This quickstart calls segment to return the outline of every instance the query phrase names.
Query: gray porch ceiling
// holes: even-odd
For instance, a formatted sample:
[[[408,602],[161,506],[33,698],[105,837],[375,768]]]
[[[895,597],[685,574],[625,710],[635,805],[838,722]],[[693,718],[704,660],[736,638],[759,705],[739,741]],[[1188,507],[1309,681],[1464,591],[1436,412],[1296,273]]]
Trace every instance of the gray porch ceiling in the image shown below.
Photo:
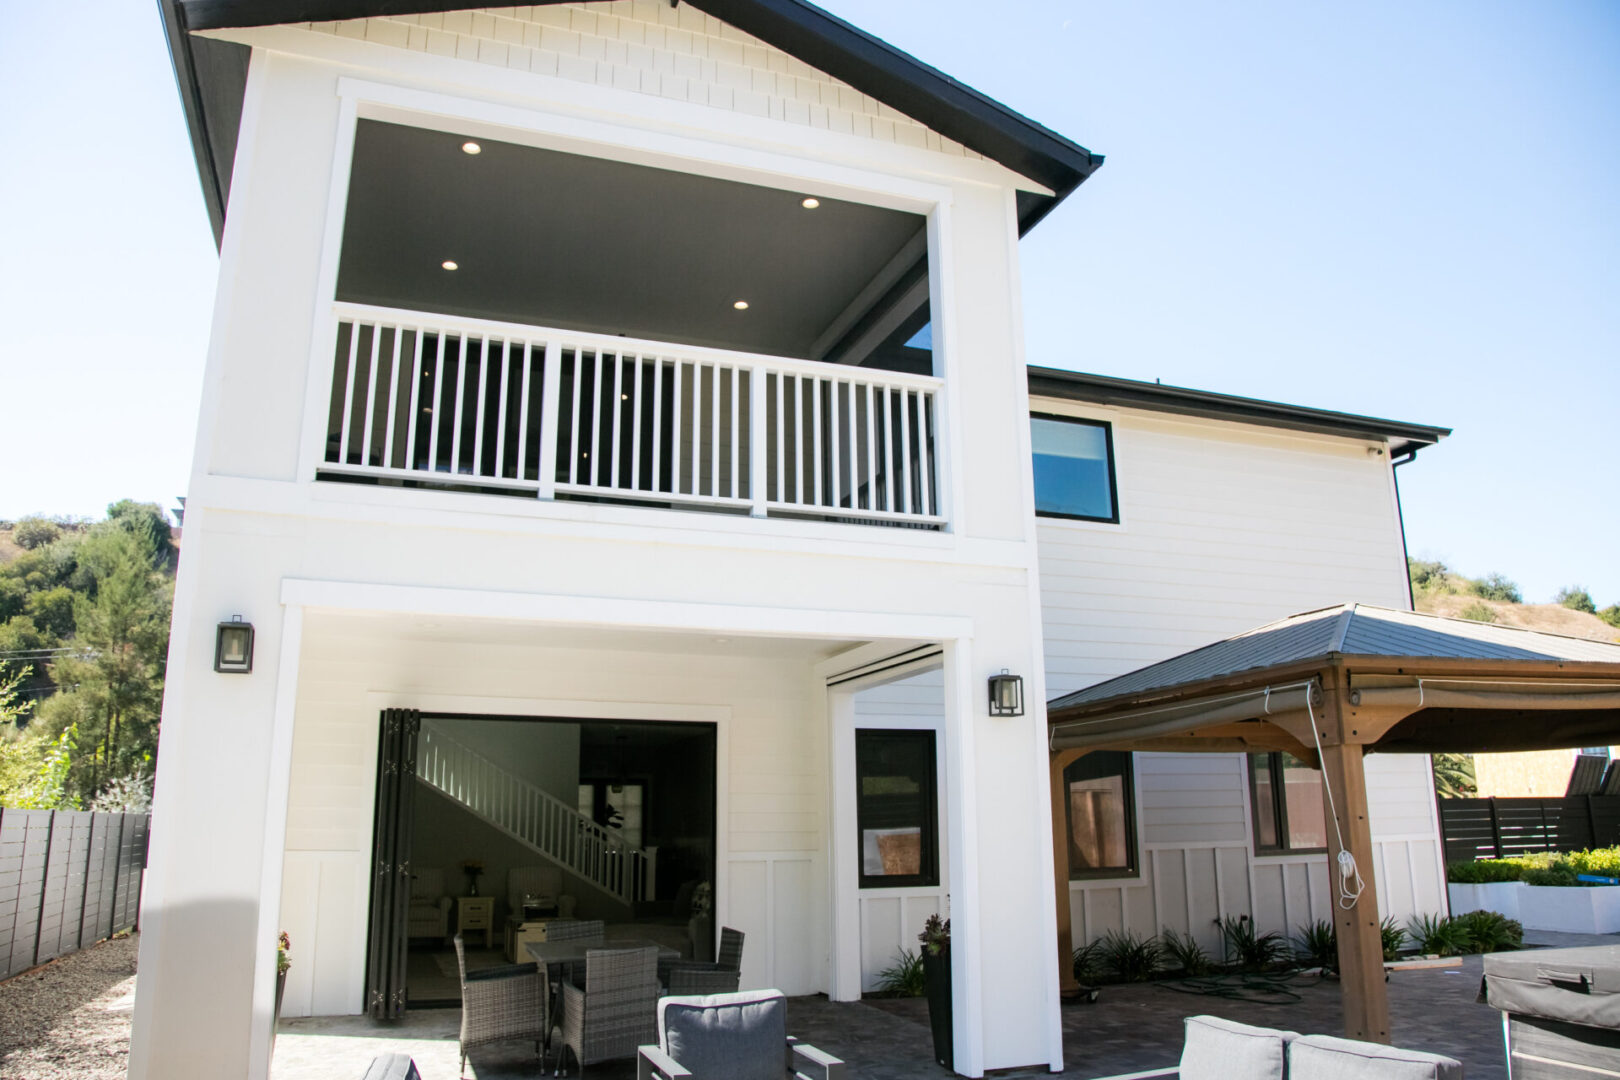
[[[374,121],[361,121],[356,137],[338,287],[341,300],[820,360],[841,320],[853,318],[852,303],[887,268],[896,276],[912,263],[890,268],[901,250],[921,245],[923,216],[822,197],[814,210],[800,205],[806,194],[482,139],[476,155],[463,152],[464,136]],[[445,259],[459,264],[454,272],[441,268]]]

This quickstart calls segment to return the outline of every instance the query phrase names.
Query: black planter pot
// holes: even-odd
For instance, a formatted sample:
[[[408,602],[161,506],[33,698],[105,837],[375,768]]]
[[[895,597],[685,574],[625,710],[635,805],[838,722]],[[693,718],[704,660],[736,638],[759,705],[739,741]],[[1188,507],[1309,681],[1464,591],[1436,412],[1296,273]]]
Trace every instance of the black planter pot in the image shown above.
[[[948,946],[936,954],[925,947],[923,951],[925,986],[936,1062],[947,1069],[954,1071],[954,1055],[950,955]]]

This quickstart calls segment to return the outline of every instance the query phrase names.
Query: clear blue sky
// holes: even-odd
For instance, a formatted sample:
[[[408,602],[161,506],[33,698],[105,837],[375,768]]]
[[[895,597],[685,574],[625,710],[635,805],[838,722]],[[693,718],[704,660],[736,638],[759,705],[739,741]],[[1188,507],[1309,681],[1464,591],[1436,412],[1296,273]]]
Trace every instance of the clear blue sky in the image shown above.
[[[1539,600],[1571,582],[1587,584],[1601,605],[1620,601],[1620,475],[1615,428],[1620,394],[1620,5],[1603,1],[1544,3],[963,3],[956,0],[831,0],[831,10],[1109,158],[1105,167],[1022,244],[1030,362],[1450,426],[1457,434],[1400,471],[1410,548],[1472,574],[1503,571]],[[154,4],[104,0],[76,5],[72,21],[39,4],[16,7],[0,40],[0,201],[6,210],[0,274],[0,518],[36,511],[92,515],[125,495],[170,504],[186,485],[217,264]]]

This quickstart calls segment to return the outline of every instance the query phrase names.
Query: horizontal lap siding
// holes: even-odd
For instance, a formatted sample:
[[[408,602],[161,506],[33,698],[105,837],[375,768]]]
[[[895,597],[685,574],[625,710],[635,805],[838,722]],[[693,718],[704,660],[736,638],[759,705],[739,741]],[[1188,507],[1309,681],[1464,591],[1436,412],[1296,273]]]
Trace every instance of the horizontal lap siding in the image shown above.
[[[1040,518],[1038,529],[1048,692],[1053,698],[1297,612],[1350,601],[1405,608],[1404,565],[1386,458],[1368,455],[1366,443],[1125,410],[1088,409],[1036,399],[1034,411],[1100,418],[1112,422],[1122,524],[1098,525]],[[1136,754],[1140,877],[1071,883],[1071,911],[1077,944],[1125,928],[1144,935],[1168,928],[1190,932],[1219,956],[1218,918],[1251,914],[1262,928],[1294,935],[1302,923],[1332,916],[1326,856],[1257,858],[1252,854],[1246,769],[1240,755]],[[1427,757],[1375,758],[1367,769],[1381,910],[1401,918],[1444,909]]]

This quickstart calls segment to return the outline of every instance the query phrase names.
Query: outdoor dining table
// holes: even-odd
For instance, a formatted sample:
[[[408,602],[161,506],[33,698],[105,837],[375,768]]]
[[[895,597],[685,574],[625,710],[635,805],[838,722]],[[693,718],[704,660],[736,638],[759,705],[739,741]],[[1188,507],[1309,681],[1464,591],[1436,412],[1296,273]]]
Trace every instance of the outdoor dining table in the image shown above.
[[[547,1032],[558,1025],[562,996],[558,989],[562,969],[585,962],[587,952],[598,950],[619,950],[657,947],[659,960],[672,960],[681,958],[680,951],[658,942],[642,939],[618,939],[610,941],[599,939],[574,939],[559,941],[533,941],[525,943],[525,947],[532,960],[545,969],[551,1014],[548,1018]]]

